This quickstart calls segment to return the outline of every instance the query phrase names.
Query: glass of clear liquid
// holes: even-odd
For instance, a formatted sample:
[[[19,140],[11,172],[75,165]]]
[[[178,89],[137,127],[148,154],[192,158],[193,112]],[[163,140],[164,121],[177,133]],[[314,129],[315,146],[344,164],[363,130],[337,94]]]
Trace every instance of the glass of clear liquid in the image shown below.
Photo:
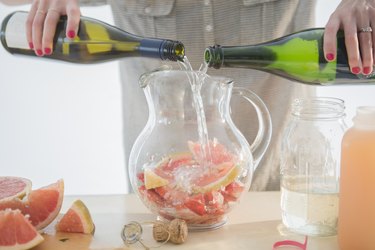
[[[345,107],[342,99],[320,97],[309,99],[296,99],[292,107],[292,118],[287,128],[284,132],[281,148],[281,200],[282,220],[287,229],[293,232],[305,235],[318,236],[331,236],[337,233],[339,195],[340,162],[341,140],[346,129],[345,118]]]

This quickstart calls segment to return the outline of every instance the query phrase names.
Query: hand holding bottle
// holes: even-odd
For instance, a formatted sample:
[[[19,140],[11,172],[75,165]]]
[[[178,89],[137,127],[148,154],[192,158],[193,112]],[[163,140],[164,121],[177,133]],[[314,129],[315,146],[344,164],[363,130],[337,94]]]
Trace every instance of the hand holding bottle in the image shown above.
[[[366,75],[370,74],[372,72],[374,61],[374,52],[373,48],[375,44],[375,30],[372,32],[371,26],[374,25],[375,7],[375,0],[342,0],[330,17],[325,27],[324,42],[324,48],[325,56],[328,61],[333,61],[336,57],[336,35],[339,29],[343,30],[345,34],[345,44],[347,49],[349,65],[352,73],[357,74],[362,73]]]
[[[35,53],[39,56],[48,55],[52,53],[53,40],[56,29],[56,27],[61,15],[67,15],[67,21],[66,36],[69,38],[74,38],[77,33],[80,19],[80,11],[78,3],[78,0],[34,0],[32,3],[28,18],[26,24],[26,28],[27,38],[30,48],[34,49]]]

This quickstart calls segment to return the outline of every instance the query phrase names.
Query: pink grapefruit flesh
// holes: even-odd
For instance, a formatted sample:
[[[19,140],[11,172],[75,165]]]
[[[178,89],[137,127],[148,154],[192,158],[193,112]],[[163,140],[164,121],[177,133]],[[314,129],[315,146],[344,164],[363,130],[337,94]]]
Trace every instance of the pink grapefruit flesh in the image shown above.
[[[190,152],[184,152],[172,154],[164,158],[152,168],[144,169],[143,172],[138,173],[137,178],[140,184],[138,191],[143,200],[150,209],[168,219],[178,218],[183,219],[190,224],[196,224],[215,223],[221,220],[224,214],[228,212],[234,202],[238,201],[239,196],[244,190],[244,186],[238,178],[240,176],[242,168],[235,155],[229,151],[226,147],[216,141],[210,141],[206,148],[206,152],[209,151],[209,159],[202,155],[200,143],[189,141],[188,145]]]
[[[43,238],[37,231],[27,218],[18,210],[5,209],[7,210],[0,211],[0,249],[5,250],[18,250],[29,249],[37,245],[44,240]]]
[[[31,222],[38,230],[44,228],[54,220],[60,211],[63,199],[64,191],[64,184],[63,180],[58,180],[57,182],[36,190],[31,191],[24,199],[14,198],[10,200],[8,199],[4,200],[0,200],[0,210],[11,209],[19,209],[24,215],[28,215]]]
[[[59,221],[56,225],[56,230],[60,232],[76,233],[93,234],[95,227],[92,218],[88,209],[84,203],[80,200],[76,200],[67,212]]]
[[[18,198],[22,199],[25,195],[31,191],[31,181],[25,178],[9,176],[0,176],[0,201],[5,200],[10,200],[14,198]]]

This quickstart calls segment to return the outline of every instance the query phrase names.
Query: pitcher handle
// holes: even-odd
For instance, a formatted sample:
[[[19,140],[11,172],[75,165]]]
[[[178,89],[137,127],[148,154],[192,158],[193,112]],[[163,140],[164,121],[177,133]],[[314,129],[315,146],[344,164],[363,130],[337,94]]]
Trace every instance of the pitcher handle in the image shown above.
[[[258,132],[253,142],[250,146],[251,151],[253,155],[254,161],[254,169],[257,167],[268,147],[271,139],[272,133],[272,123],[270,114],[265,104],[256,94],[249,90],[244,88],[234,87],[233,90],[233,95],[238,95],[242,97],[252,104],[255,109],[258,118],[259,126]]]

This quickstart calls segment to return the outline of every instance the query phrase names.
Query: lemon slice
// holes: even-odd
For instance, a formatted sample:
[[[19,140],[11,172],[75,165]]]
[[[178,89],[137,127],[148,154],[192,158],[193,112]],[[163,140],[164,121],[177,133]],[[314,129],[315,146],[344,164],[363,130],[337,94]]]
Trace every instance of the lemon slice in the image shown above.
[[[155,173],[150,169],[146,169],[144,172],[144,176],[145,184],[146,189],[150,189],[164,186],[168,184],[169,182],[169,181],[161,177]]]

